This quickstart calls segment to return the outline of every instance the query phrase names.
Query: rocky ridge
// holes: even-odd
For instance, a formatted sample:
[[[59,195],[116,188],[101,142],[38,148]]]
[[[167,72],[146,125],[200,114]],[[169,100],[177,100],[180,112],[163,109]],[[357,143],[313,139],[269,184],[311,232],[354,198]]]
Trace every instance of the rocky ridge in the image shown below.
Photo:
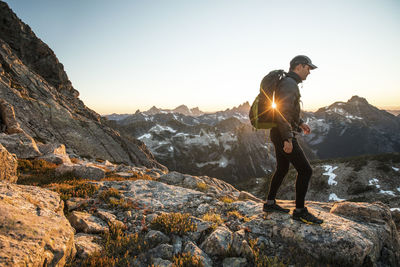
[[[95,112],[86,107],[79,97],[78,91],[74,89],[61,64],[51,49],[34,34],[28,25],[24,24],[12,11],[6,3],[0,1],[0,72],[0,103],[1,125],[0,141],[10,152],[14,153],[20,158],[33,158],[41,155],[36,144],[64,144],[68,153],[72,155],[105,159],[117,162],[163,168],[141,141],[130,138],[122,137],[120,133],[106,126],[102,118]]]
[[[59,191],[65,202],[65,209],[57,193],[34,186],[15,185],[8,182],[0,182],[0,210],[4,215],[1,219],[0,238],[1,242],[0,261],[1,266],[34,265],[63,266],[67,259],[72,266],[78,266],[88,259],[109,259],[110,243],[116,235],[136,242],[125,248],[130,254],[123,259],[138,267],[156,264],[170,267],[176,259],[188,252],[205,266],[229,266],[240,263],[240,266],[253,266],[258,262],[276,259],[290,265],[366,266],[397,266],[400,259],[400,241],[398,233],[400,214],[380,202],[369,203],[340,201],[331,203],[307,201],[308,210],[325,220],[321,226],[308,225],[294,220],[287,214],[262,212],[263,201],[249,193],[237,189],[223,181],[206,176],[195,176],[173,172],[113,164],[109,162],[76,162],[81,166],[96,166],[113,177],[83,183],[94,190],[87,196],[75,197],[66,191]],[[279,204],[292,210],[295,202],[288,200],[278,200]],[[57,184],[52,184],[48,189],[57,190]],[[176,221],[173,225],[168,221]]]

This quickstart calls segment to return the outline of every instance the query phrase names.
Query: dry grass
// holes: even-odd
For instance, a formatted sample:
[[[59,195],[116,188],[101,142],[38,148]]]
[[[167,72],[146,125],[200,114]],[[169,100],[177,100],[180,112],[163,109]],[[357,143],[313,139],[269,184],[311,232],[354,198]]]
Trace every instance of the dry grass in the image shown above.
[[[220,225],[224,223],[224,222],[220,215],[219,214],[211,213],[206,213],[201,219],[205,221],[208,221],[213,223],[212,228],[213,229],[217,228]]]

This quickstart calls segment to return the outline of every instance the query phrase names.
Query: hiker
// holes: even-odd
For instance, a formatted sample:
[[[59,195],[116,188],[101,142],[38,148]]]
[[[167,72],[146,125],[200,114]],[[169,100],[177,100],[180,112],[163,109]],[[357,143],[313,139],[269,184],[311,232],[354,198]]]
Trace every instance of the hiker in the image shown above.
[[[290,62],[290,68],[288,72],[280,83],[277,91],[278,109],[282,116],[277,116],[277,126],[270,129],[270,136],[271,140],[274,145],[277,164],[275,173],[272,178],[266,203],[263,205],[263,211],[267,212],[276,211],[288,213],[290,210],[277,205],[275,200],[277,192],[284,178],[288,172],[290,162],[298,172],[296,180],[296,207],[293,212],[293,219],[301,221],[310,224],[320,224],[324,222],[310,213],[304,205],[305,197],[310,179],[312,174],[312,169],[305,155],[295,136],[302,131],[308,135],[311,131],[310,127],[300,119],[300,94],[298,84],[305,80],[310,73],[310,70],[317,68],[307,56],[300,55],[293,58]]]

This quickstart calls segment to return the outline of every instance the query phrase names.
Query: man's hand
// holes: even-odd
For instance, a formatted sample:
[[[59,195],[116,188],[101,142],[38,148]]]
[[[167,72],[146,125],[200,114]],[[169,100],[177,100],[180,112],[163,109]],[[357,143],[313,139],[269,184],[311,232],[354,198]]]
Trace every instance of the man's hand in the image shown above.
[[[299,126],[303,131],[304,133],[305,134],[307,135],[311,133],[311,129],[310,128],[307,124],[303,123]]]
[[[289,140],[285,140],[284,142],[284,146],[283,148],[284,152],[289,154],[291,153],[293,149],[292,141],[290,138]]]

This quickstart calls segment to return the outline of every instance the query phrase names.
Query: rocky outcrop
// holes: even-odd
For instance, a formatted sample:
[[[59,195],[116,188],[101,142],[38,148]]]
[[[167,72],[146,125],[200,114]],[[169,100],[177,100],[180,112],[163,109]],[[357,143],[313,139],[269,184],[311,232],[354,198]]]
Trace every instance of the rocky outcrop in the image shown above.
[[[75,252],[74,239],[74,231],[63,213],[63,203],[57,193],[37,187],[14,185],[0,181],[0,266],[64,266],[68,258],[73,256]]]
[[[11,110],[14,110],[15,120],[26,134],[34,139],[43,143],[60,143],[65,145],[68,153],[73,153],[82,156],[105,159],[115,162],[151,167],[165,168],[156,161],[151,153],[142,142],[131,138],[124,138],[116,131],[106,126],[99,115],[85,106],[83,102],[78,98],[79,94],[73,87],[56,56],[51,49],[36,36],[27,25],[20,21],[4,2],[0,2],[0,63],[0,99],[4,100],[11,105],[6,108],[1,108],[3,120],[11,116]],[[6,129],[9,133],[14,133],[16,128],[9,123]]]
[[[209,191],[201,187],[188,188],[182,181],[173,185],[170,178],[152,176],[156,180],[114,181],[96,182],[99,186],[99,193],[112,189],[120,194],[118,201],[122,206],[131,205],[130,211],[124,211],[114,205],[112,206],[98,197],[88,201],[85,210],[100,209],[103,214],[97,213],[85,216],[106,220],[103,212],[110,213],[107,217],[122,222],[128,232],[139,233],[147,232],[144,239],[150,248],[145,254],[154,261],[145,262],[146,257],[141,257],[142,266],[156,262],[170,263],[173,256],[182,253],[189,252],[194,255],[206,266],[227,266],[231,264],[238,266],[253,266],[257,258],[254,253],[257,249],[271,258],[276,257],[284,259],[286,264],[301,264],[343,266],[397,266],[400,259],[400,239],[389,208],[381,203],[364,203],[342,202],[334,203],[310,202],[306,203],[310,211],[323,219],[324,223],[319,226],[309,225],[293,220],[290,214],[272,213],[262,213],[262,202],[248,199],[239,200],[240,192],[225,194],[231,201],[226,201],[216,189],[211,189],[216,186],[211,182],[207,184]],[[159,216],[177,213],[187,213],[191,215],[190,221],[198,227],[183,234],[172,234],[159,228],[153,228],[152,222]],[[282,201],[278,203],[291,210],[295,209],[293,201]],[[221,220],[213,227],[216,222],[208,217],[212,216],[220,216]],[[183,175],[184,179],[188,179],[188,175]],[[169,185],[163,182],[170,181]]]
[[[30,136],[24,132],[19,133],[11,134],[0,133],[0,144],[7,148],[8,151],[15,154],[18,158],[29,159],[38,157],[43,154],[40,152],[34,139]]]
[[[10,182],[16,182],[18,178],[17,175],[17,170],[18,164],[15,155],[11,154],[0,144],[0,181],[5,180],[9,181]]]

